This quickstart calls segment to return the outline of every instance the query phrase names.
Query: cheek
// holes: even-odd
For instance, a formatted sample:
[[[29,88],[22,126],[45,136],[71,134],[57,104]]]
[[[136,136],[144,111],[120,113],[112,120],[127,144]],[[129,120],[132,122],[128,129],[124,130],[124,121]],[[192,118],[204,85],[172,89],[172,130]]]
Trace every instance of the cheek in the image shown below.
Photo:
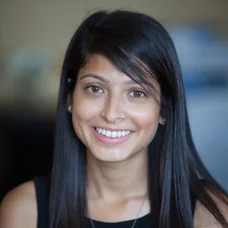
[[[155,106],[150,107],[146,106],[148,107],[142,107],[137,109],[139,110],[132,112],[132,116],[135,120],[135,122],[140,126],[138,127],[145,128],[151,128],[155,127],[156,128],[159,123],[160,116],[159,113],[160,111],[158,110],[160,109]]]
[[[148,107],[146,108],[142,108],[139,110],[134,112],[132,116],[136,125],[138,131],[141,136],[141,142],[146,144],[148,145],[153,139],[157,131],[157,130],[159,123],[160,116],[159,113],[159,109],[154,107]]]
[[[91,102],[91,100],[77,94],[74,94],[73,103],[72,113],[73,123],[76,126],[89,122],[89,121],[98,116],[99,112],[99,104],[94,104],[94,102]]]
[[[86,122],[90,117],[92,112],[92,108],[89,103],[83,102],[83,100],[79,100],[79,99],[75,101],[74,100],[73,105],[72,114],[74,119],[76,120],[74,121],[79,121],[80,124],[80,121],[84,121]]]
[[[74,130],[77,135],[81,141],[85,144],[85,138],[86,138],[84,129],[85,123],[86,123],[92,118],[91,105],[78,97],[79,98],[74,97],[72,107],[72,122]]]

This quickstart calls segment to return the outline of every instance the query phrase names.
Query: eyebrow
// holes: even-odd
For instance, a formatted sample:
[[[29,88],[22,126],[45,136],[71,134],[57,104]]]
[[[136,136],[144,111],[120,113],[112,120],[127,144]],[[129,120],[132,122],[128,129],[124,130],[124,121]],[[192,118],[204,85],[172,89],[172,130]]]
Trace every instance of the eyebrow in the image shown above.
[[[110,84],[110,81],[106,79],[101,76],[94,74],[85,74],[87,75],[83,75],[80,79],[81,80],[85,78],[86,78],[90,77],[101,81],[107,84]],[[123,81],[123,84],[128,85],[137,84],[139,84],[134,81],[130,79],[130,80]]]

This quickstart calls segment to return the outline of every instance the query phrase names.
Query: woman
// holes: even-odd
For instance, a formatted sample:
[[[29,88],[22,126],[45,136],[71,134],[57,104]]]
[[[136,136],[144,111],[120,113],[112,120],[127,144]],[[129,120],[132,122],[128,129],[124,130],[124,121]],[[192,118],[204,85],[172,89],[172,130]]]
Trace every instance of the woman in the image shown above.
[[[227,210],[228,202],[226,193],[209,174],[199,158],[192,139],[188,120],[184,90],[180,68],[173,42],[165,29],[155,20],[143,14],[125,11],[116,11],[111,13],[103,12],[96,12],[84,21],[74,35],[68,48],[63,66],[58,102],[57,120],[53,170],[51,178],[35,178],[35,180],[21,185],[6,196],[2,206],[0,226],[5,228],[24,227],[43,227],[79,228],[90,227],[94,228],[105,227],[157,227],[161,228],[176,227],[188,228],[193,227],[228,227],[227,218]]]

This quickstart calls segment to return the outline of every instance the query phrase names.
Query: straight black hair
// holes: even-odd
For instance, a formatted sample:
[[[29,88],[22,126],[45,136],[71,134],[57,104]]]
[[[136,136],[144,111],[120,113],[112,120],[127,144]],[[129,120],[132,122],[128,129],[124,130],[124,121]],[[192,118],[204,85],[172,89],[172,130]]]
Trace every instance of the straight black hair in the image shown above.
[[[146,15],[139,13],[119,10],[113,12],[99,11],[88,17],[80,26],[74,35],[67,50],[63,65],[59,91],[53,166],[51,182],[49,222],[51,228],[83,228],[87,226],[85,217],[86,213],[86,156],[85,147],[76,135],[72,125],[71,115],[67,110],[67,100],[74,90],[79,69],[85,65],[89,55],[97,53],[105,56],[120,70],[132,79],[149,90],[154,90],[151,81],[151,76],[159,83],[161,90],[161,114],[167,122],[164,126],[160,125],[154,139],[149,145],[148,156],[148,180],[151,215],[151,227],[165,228],[176,227],[193,228],[193,219],[191,199],[192,194],[205,206],[224,227],[228,227],[227,222],[210,195],[213,194],[228,205],[227,194],[223,188],[217,183],[204,166],[195,148],[191,134],[187,112],[185,94],[179,62],[174,45],[168,33],[163,26],[154,19]]]

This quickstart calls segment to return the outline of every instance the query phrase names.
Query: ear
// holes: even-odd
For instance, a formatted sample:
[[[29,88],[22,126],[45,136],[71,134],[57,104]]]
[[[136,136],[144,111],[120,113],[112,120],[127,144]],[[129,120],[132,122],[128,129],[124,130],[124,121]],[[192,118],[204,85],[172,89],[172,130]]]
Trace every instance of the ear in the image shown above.
[[[164,125],[166,124],[166,119],[164,117],[160,116],[159,120],[159,124]]]
[[[72,110],[72,99],[71,95],[68,95],[67,98],[67,109],[71,114]]]

